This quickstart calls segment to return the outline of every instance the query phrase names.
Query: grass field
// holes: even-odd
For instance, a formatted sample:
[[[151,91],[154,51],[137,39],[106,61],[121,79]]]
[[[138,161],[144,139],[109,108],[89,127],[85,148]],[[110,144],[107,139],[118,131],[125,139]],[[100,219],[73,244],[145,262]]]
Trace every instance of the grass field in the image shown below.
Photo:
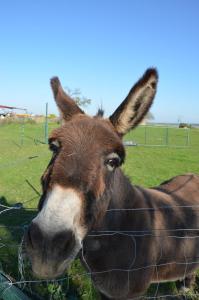
[[[17,209],[0,213],[0,262],[4,271],[15,279],[19,279],[17,255],[18,247],[25,227],[30,221],[35,214],[40,191],[40,177],[49,161],[51,155],[46,144],[44,144],[44,124],[25,124],[24,131],[20,124],[9,124],[0,127],[0,134],[1,138],[0,149],[0,204],[7,206],[23,203],[24,209]],[[199,173],[199,130],[195,129],[191,129],[189,133],[190,143],[190,147],[185,147],[187,142],[187,132],[181,129],[169,128],[169,147],[151,147],[140,146],[127,148],[127,156],[125,164],[123,168],[126,173],[134,184],[146,186],[154,186],[169,178],[179,174],[190,172]],[[92,300],[96,299],[93,291],[88,280],[82,279],[78,276],[78,272],[83,272],[77,261],[73,268],[73,274],[76,273],[70,282],[67,297],[63,291],[67,284],[62,287],[54,285],[38,285],[37,289],[37,293],[44,294],[44,288],[50,299],[79,299]],[[147,128],[147,140],[145,129],[140,127],[127,135],[126,140],[133,140],[140,144],[145,144],[152,145],[156,144],[165,145],[165,129],[154,127],[151,129]],[[49,131],[58,124],[49,123]],[[48,299],[46,295],[44,299]]]

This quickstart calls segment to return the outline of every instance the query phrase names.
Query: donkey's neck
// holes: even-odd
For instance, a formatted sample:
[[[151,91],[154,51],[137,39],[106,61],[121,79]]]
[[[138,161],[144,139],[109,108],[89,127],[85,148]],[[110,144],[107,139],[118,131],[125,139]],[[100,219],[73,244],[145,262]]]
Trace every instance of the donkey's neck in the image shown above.
[[[136,200],[135,198],[136,192],[136,188],[131,184],[129,180],[124,174],[121,169],[118,168],[113,175],[111,179],[110,186],[110,194],[111,200],[109,205],[109,209],[132,208],[135,204]]]
[[[146,195],[147,191],[143,188],[132,185],[127,177],[123,173],[120,169],[117,169],[111,179],[110,186],[110,201],[109,206],[104,219],[103,225],[110,230],[132,230],[134,226],[138,226],[138,223],[142,222],[143,216],[143,211],[135,214],[140,208],[147,207],[151,207],[151,202]]]
[[[82,261],[89,261],[89,265],[93,267],[94,270],[100,270],[118,268],[118,261],[121,268],[126,264],[129,265],[130,261],[134,254],[134,241],[133,244],[131,235],[139,229],[139,230],[151,228],[152,222],[151,214],[147,212],[144,208],[151,207],[153,201],[150,195],[150,191],[146,189],[132,185],[129,180],[119,168],[107,179],[108,183],[107,190],[102,200],[103,201],[109,201],[109,205],[103,218],[91,231],[85,239],[84,241],[83,248],[84,257]],[[125,249],[129,249],[130,253],[125,258],[122,253],[125,253]],[[100,262],[100,266],[98,265],[99,257],[101,258]],[[123,256],[125,260],[120,261]],[[138,250],[140,247],[137,242]],[[108,252],[111,256],[111,258],[107,254]],[[113,248],[114,250],[114,256],[113,253]]]

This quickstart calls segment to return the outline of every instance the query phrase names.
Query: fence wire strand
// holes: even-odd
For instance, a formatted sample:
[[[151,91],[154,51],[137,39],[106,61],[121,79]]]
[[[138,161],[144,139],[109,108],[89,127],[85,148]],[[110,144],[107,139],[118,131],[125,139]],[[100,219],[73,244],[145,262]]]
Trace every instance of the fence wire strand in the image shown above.
[[[88,271],[84,271],[77,274],[80,277],[87,277],[91,278],[96,275],[105,274],[115,272],[124,272],[127,276],[127,295],[131,289],[130,284],[132,273],[143,271],[144,273],[147,269],[154,268],[155,270],[155,275],[157,283],[154,294],[153,296],[139,296],[132,299],[135,300],[144,299],[148,300],[157,299],[176,299],[183,295],[180,293],[159,295],[161,278],[159,273],[158,268],[175,264],[180,265],[184,267],[184,279],[188,274],[188,267],[191,265],[199,264],[199,257],[195,257],[195,260],[187,256],[185,243],[190,240],[199,238],[199,228],[174,228],[166,229],[158,228],[160,229],[147,230],[149,229],[141,230],[103,230],[93,231],[87,235],[89,237],[98,238],[118,236],[118,238],[121,236],[128,237],[134,253],[127,268],[111,268],[94,272],[86,259],[84,252],[84,245],[82,242],[82,250],[81,248],[82,259]],[[0,237],[0,250],[3,248],[17,252],[19,277],[15,282],[10,276],[6,276],[7,282],[7,286],[2,292],[0,296],[5,295],[6,291],[13,286],[17,286],[23,290],[28,286],[30,291],[33,284],[34,285],[51,282],[54,283],[60,283],[67,282],[67,286],[69,290],[70,279],[73,279],[74,275],[69,274],[61,278],[51,280],[29,279],[30,275],[28,274],[26,269],[30,270],[30,265],[27,261],[26,255],[24,251],[24,246],[23,235],[27,227],[28,222],[24,221],[23,224],[18,225],[0,224],[0,229],[4,230],[8,229],[11,233],[15,234],[15,230],[19,233],[20,231],[21,241],[15,243],[10,241],[11,238]],[[135,266],[136,259],[140,253],[137,253],[137,245],[136,238],[144,238],[142,237],[169,238],[183,240],[183,261],[178,261],[145,265],[139,267]],[[6,205],[0,202],[0,217],[5,217],[5,215],[17,211],[20,213],[37,211],[37,207],[28,207],[29,203],[39,198],[40,193],[28,179],[22,174],[20,174],[23,184],[29,186],[33,193],[31,198],[20,203],[20,206],[12,205]],[[159,214],[164,210],[171,210],[175,208],[192,209],[196,212],[199,211],[199,205],[176,205],[172,206],[163,206],[151,208],[147,207],[141,208],[116,208],[107,210],[107,216],[119,213],[132,212],[132,214],[148,212],[155,212],[155,214]],[[5,163],[0,163],[0,170],[4,171],[34,162],[45,157],[47,154],[36,151],[30,155]],[[159,263],[163,257],[163,250],[161,240],[159,243],[160,254],[158,259]],[[90,299],[93,299],[93,293],[92,284],[90,280],[89,293]],[[9,257],[10,253],[6,252],[1,254],[1,258],[5,256]],[[36,145],[36,139],[31,136],[30,140]],[[15,143],[18,148],[22,148],[21,146]],[[186,294],[185,294],[183,299],[187,299]],[[184,289],[186,287],[184,281]],[[168,260],[173,258],[168,258]]]
[[[91,277],[96,275],[109,273],[114,272],[122,272],[127,273],[127,281],[128,293],[130,290],[130,276],[133,272],[142,271],[144,272],[147,269],[151,268],[155,268],[157,285],[153,296],[151,297],[147,296],[134,298],[133,300],[138,299],[162,299],[166,297],[174,298],[181,295],[163,295],[165,296],[158,295],[159,291],[160,282],[159,278],[158,267],[173,265],[184,265],[184,279],[188,275],[187,271],[188,265],[192,265],[199,264],[199,259],[192,261],[191,257],[187,257],[186,251],[186,247],[184,242],[189,239],[195,239],[199,238],[199,235],[188,236],[188,233],[199,232],[199,228],[179,228],[175,229],[161,229],[151,230],[147,232],[147,230],[121,231],[99,231],[91,233],[87,236],[92,237],[98,237],[98,238],[106,236],[118,236],[122,235],[126,237],[129,237],[134,249],[134,255],[130,263],[129,267],[125,269],[117,268],[107,269],[101,271],[97,271],[93,272],[86,259],[84,255],[84,246],[82,243],[82,258],[85,265],[88,271],[77,275],[81,277],[87,276]],[[165,238],[169,238],[184,239],[183,245],[184,261],[175,261],[158,264],[159,263],[138,267],[134,267],[135,262],[137,257],[136,237],[143,237],[147,236],[151,236]],[[21,243],[17,245],[7,244],[9,240],[0,239],[0,248],[5,247],[9,247],[15,246],[18,250],[18,267],[20,275],[20,280],[15,282],[8,278],[9,282],[7,288],[2,292],[4,293],[13,285],[19,286],[23,290],[27,284],[35,284],[49,281],[45,280],[26,280],[25,272],[23,246],[23,234]],[[0,204],[1,210],[1,214],[13,210],[23,210],[23,207],[17,207]],[[54,283],[60,283],[69,279],[71,275],[67,275],[69,276],[58,279],[53,280]],[[10,230],[11,229],[23,230],[22,231],[24,234],[26,226],[10,226]],[[174,234],[169,235],[168,232],[178,233],[186,231],[187,235],[183,236],[179,236]],[[161,250],[160,255],[158,260],[161,261],[162,256],[163,252],[162,246],[160,241],[159,245]],[[92,300],[92,287],[90,286],[89,294]],[[1,225],[0,228],[8,228],[9,226]],[[161,207],[161,209],[169,209],[166,207]],[[186,287],[184,284],[184,290]],[[186,300],[186,294],[184,297]],[[166,232],[168,234],[163,234]],[[158,213],[158,210],[155,211]]]

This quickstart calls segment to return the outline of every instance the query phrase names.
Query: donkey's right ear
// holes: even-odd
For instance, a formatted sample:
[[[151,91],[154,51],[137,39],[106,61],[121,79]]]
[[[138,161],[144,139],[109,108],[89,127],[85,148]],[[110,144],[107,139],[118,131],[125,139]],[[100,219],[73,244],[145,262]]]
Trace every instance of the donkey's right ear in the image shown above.
[[[156,69],[152,68],[147,70],[137,83],[134,85],[125,99],[116,110],[109,118],[111,122],[120,136],[122,136],[128,132],[131,129],[137,126],[143,119],[145,117],[151,106],[156,93],[158,78],[158,74]]]
[[[76,114],[84,114],[84,112],[82,111],[71,97],[65,93],[61,85],[60,81],[58,77],[53,77],[50,82],[56,103],[59,109],[61,116],[62,121],[68,121]]]

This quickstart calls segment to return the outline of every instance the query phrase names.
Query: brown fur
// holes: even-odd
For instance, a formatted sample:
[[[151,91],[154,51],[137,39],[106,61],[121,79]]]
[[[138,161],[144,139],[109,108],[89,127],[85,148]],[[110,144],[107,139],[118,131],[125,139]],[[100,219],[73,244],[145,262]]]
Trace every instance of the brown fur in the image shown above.
[[[153,102],[154,96],[155,96],[158,77],[157,71],[154,69],[148,69],[140,80],[134,85],[125,99],[111,116],[110,115],[110,120],[113,124],[119,134],[122,135],[126,134],[128,131],[139,124],[150,108]]]
[[[112,188],[116,194],[122,189],[122,197],[118,204],[113,197],[109,205],[109,210],[106,214],[104,220],[96,230],[96,236],[92,234],[88,235],[84,243],[84,258],[93,273],[92,277],[95,285],[103,293],[110,296],[110,299],[131,299],[143,294],[149,286],[151,282],[171,281],[184,278],[194,272],[199,266],[198,252],[199,246],[199,238],[190,238],[199,235],[197,231],[186,230],[199,228],[198,220],[199,198],[195,193],[190,193],[190,190],[199,190],[199,176],[189,174],[176,177],[170,180],[168,184],[162,185],[156,189],[145,189],[138,187],[129,186],[129,191],[123,190],[121,186],[116,186],[119,181],[121,185],[125,184],[126,180],[120,172],[114,175],[119,178],[113,180],[117,182]],[[100,230],[106,231],[119,232],[113,236],[109,235],[100,236]],[[119,207],[131,209],[133,211],[112,211],[110,210]],[[117,271],[107,272],[111,269],[121,269],[126,271]],[[98,250],[95,249],[96,240],[98,243]],[[169,192],[174,189],[179,191],[172,193]],[[124,234],[129,231],[129,236]],[[106,272],[97,274],[102,271]],[[127,270],[131,270],[128,274]],[[133,259],[133,266],[131,263]]]
[[[173,281],[190,277],[199,266],[199,242],[198,233],[199,223],[198,219],[199,199],[199,176],[192,174],[180,175],[169,180],[154,188],[146,189],[132,185],[118,166],[123,163],[125,156],[125,151],[120,137],[131,128],[136,126],[142,119],[150,107],[156,90],[157,78],[157,72],[153,69],[147,71],[141,79],[132,89],[126,99],[109,119],[93,118],[87,116],[68,100],[56,78],[52,80],[53,91],[58,105],[64,115],[65,123],[62,127],[54,130],[49,140],[50,146],[53,150],[53,156],[42,178],[43,193],[39,205],[41,211],[46,200],[46,196],[53,187],[58,185],[66,189],[73,189],[80,195],[81,203],[81,225],[86,233],[82,243],[81,259],[84,266],[90,272],[94,284],[101,294],[103,299],[116,299],[120,300],[133,299],[144,294],[152,282]],[[42,259],[49,262],[49,268],[54,265],[54,276],[58,275],[56,263],[65,259],[65,250],[71,258],[75,241],[71,232],[61,233],[62,239],[60,243],[54,245],[52,252],[48,249],[48,245],[52,246],[57,237],[45,236],[37,226],[32,222],[25,239],[28,254],[32,262],[39,259],[42,265]],[[40,241],[36,238],[35,231],[40,235]],[[61,255],[53,252],[60,251]]]
[[[71,119],[75,114],[82,114],[84,113],[75,103],[71,97],[66,94],[63,90],[58,77],[53,77],[51,80],[51,85],[55,98],[55,100],[57,104],[61,114],[62,118],[63,121],[67,121]]]

